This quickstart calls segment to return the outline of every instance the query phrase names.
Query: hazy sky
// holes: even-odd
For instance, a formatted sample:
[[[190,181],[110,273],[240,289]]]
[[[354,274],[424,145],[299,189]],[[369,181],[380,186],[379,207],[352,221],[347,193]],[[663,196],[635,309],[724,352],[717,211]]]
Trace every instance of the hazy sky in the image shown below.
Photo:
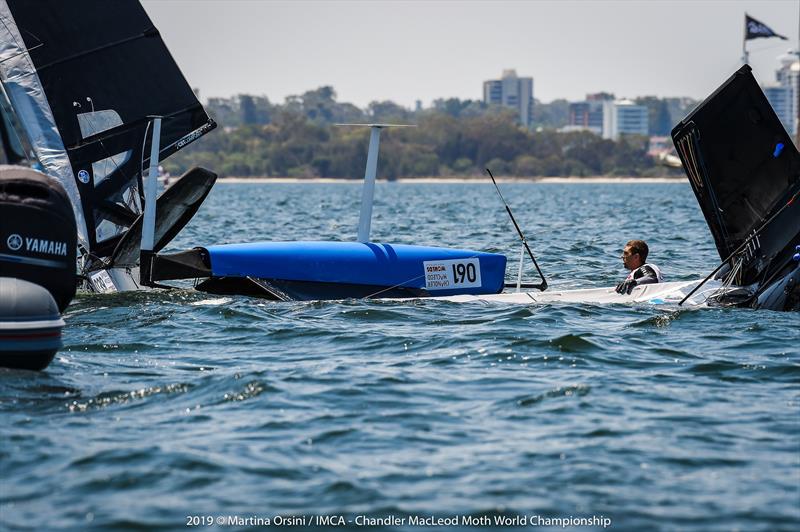
[[[191,86],[201,89],[201,99],[242,93],[262,95],[279,104],[287,96],[326,85],[334,86],[339,100],[363,107],[373,100],[392,100],[410,108],[418,98],[427,107],[435,98],[481,99],[483,80],[499,78],[503,69],[514,68],[520,76],[533,76],[535,97],[545,103],[557,98],[582,99],[587,92],[608,91],[625,98],[645,95],[705,97],[740,65],[745,11],[790,40],[770,39],[748,40],[751,66],[761,82],[773,82],[778,55],[797,48],[800,0],[772,1],[680,1],[462,1],[342,2],[242,0],[143,0],[143,4]]]

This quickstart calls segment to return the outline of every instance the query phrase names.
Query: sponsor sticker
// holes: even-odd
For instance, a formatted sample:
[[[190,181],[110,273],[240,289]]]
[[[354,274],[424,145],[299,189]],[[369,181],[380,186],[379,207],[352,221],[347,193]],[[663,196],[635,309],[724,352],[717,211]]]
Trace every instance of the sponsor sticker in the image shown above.
[[[26,236],[24,237],[16,233],[8,236],[6,242],[7,246],[10,251],[20,251],[24,247],[24,251],[30,253],[36,253],[63,256],[67,256],[68,249],[66,241],[55,241]]]
[[[80,170],[78,173],[78,178],[82,183],[87,184],[89,183],[90,177],[88,171],[84,170]]]
[[[22,237],[18,234],[11,234],[7,239],[7,244],[8,248],[12,251],[18,251],[22,247],[23,241]]]
[[[423,266],[425,274],[425,288],[428,290],[449,290],[473,287],[481,287],[480,263],[478,258],[471,258],[469,259],[464,259],[433,261],[424,261]]]
[[[115,286],[109,275],[105,270],[102,270],[90,276],[90,281],[94,290],[99,293],[111,293],[117,291]]]

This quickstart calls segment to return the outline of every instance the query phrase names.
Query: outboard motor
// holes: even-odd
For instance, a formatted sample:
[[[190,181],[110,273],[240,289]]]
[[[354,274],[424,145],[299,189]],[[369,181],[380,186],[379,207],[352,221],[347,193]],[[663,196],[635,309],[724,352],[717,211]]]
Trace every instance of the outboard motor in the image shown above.
[[[76,262],[77,230],[71,203],[63,187],[56,181],[30,168],[14,166],[0,166],[0,366],[14,368],[40,370],[48,366],[61,344],[61,331],[64,325],[61,315],[75,295],[77,283]]]

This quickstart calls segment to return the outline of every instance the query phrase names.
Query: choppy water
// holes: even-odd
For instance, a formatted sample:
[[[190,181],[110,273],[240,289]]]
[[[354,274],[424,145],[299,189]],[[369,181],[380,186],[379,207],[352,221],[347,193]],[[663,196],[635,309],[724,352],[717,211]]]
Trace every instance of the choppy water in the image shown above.
[[[239,297],[219,297],[181,291],[78,297],[68,311],[64,350],[43,374],[0,370],[0,528],[39,530],[183,529],[189,516],[306,517],[306,525],[291,529],[318,529],[310,515],[344,515],[350,528],[415,530],[408,517],[514,516],[531,519],[609,517],[612,530],[797,530],[800,525],[800,320],[796,314],[728,309],[684,310],[650,306],[549,305],[534,306],[372,301],[274,303]],[[650,242],[652,258],[672,280],[697,278],[714,268],[717,255],[688,185],[507,184],[502,187],[555,289],[610,285],[624,276],[618,257],[624,240],[641,236]],[[350,239],[355,234],[360,188],[350,184],[219,185],[174,247],[262,239]],[[516,270],[519,244],[491,185],[378,184],[373,229],[375,240],[470,247],[509,254],[509,281]],[[404,518],[402,527],[358,527],[357,515]],[[250,526],[225,526],[219,530],[253,530]]]

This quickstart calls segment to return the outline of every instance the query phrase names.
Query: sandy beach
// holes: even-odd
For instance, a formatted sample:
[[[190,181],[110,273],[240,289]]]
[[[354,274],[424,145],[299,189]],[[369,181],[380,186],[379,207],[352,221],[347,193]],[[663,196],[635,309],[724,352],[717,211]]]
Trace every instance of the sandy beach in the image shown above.
[[[599,183],[608,184],[619,183],[623,184],[630,183],[687,183],[686,177],[618,177],[596,176],[594,177],[546,177],[536,178],[498,177],[496,181],[507,183],[577,184],[588,183]],[[219,180],[218,184],[267,183],[350,183],[355,184],[362,183],[362,179],[307,178],[271,177],[226,177]],[[425,177],[421,178],[403,178],[393,181],[400,184],[409,183],[432,183],[465,184],[489,182],[488,178],[474,177]],[[384,182],[387,180],[379,179],[378,181]]]

